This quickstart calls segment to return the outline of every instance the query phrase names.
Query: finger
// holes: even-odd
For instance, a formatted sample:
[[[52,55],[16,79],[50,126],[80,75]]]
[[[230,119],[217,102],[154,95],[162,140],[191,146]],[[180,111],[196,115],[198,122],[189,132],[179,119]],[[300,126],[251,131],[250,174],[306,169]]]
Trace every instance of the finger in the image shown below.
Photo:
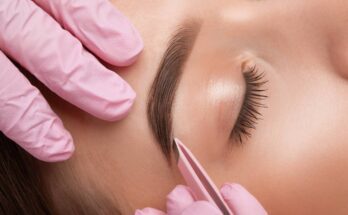
[[[221,189],[221,193],[223,197],[228,205],[236,215],[266,215],[267,213],[265,210],[257,200],[254,196],[253,196],[244,188],[241,185],[237,184],[225,184]]]
[[[136,210],[135,215],[166,215],[165,213],[159,210],[151,208],[145,208],[142,210]]]
[[[193,204],[195,200],[193,195],[192,192],[189,187],[182,185],[178,185],[168,194],[167,199],[167,211],[168,215],[178,215],[182,214],[183,211],[192,204]]]
[[[56,116],[40,93],[39,90],[32,86],[29,82],[8,59],[1,51],[0,54],[0,130],[7,136],[35,157],[41,160],[48,161],[59,161],[68,159],[72,154],[74,150],[73,142],[71,136],[64,128],[60,119]]]
[[[223,215],[219,209],[210,203],[206,201],[196,201],[182,212],[180,215],[197,215],[195,214],[204,215]]]
[[[127,66],[134,62],[134,61],[143,48],[143,44],[140,35],[127,18],[123,15],[114,7],[110,1],[106,0],[76,0],[72,1],[68,0],[33,0],[46,11],[54,16],[62,25],[80,39],[84,45],[97,55],[109,63],[120,66]]]
[[[0,49],[18,61],[21,65],[25,67],[49,88],[63,98],[93,115],[105,120],[116,120],[121,118],[128,113],[135,97],[135,93],[128,84],[112,71],[108,70],[91,54],[82,48],[82,44],[68,32],[62,29],[60,25],[51,17],[30,0],[0,0]]]

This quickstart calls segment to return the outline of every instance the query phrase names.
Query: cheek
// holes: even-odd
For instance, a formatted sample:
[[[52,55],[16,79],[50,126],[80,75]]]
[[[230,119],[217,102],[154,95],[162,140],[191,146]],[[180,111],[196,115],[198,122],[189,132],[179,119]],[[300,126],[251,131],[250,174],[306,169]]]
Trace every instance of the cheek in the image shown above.
[[[278,184],[269,192],[273,195],[267,197],[270,205],[278,210],[283,210],[277,205],[287,205],[287,207],[296,210],[300,213],[310,208],[314,211],[329,211],[342,206],[342,200],[348,198],[347,189],[348,172],[346,166],[348,162],[347,156],[348,148],[345,142],[348,136],[342,129],[348,122],[346,115],[344,110],[338,110],[337,107],[341,106],[340,98],[333,94],[327,94],[317,98],[313,95],[304,102],[299,102],[297,107],[291,106],[291,110],[286,111],[287,116],[278,116],[282,121],[275,122],[272,131],[264,144],[271,148],[265,155],[270,160],[264,163],[264,168],[269,170],[265,176],[270,180],[265,183]],[[280,197],[278,203],[273,203],[275,196]],[[297,102],[296,98],[290,100]],[[319,205],[318,202],[324,202]]]
[[[346,142],[348,135],[345,128],[348,122],[346,111],[348,107],[348,89],[346,83],[333,77],[325,76],[316,70],[317,74],[312,80],[301,83],[300,79],[301,73],[297,74],[299,80],[293,79],[287,83],[281,82],[279,86],[271,87],[272,91],[268,104],[269,108],[264,111],[264,119],[258,125],[253,139],[242,148],[235,148],[229,158],[229,173],[219,173],[229,179],[243,184],[261,201],[271,214],[318,214],[329,213],[345,207],[348,196],[348,171],[346,167],[348,163],[348,146]]]

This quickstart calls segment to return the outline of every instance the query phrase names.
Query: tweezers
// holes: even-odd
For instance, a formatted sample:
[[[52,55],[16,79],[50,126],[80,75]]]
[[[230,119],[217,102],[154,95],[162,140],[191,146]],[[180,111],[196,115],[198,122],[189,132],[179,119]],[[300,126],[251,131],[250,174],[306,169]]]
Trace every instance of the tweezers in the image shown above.
[[[173,147],[176,154],[177,161],[177,165],[181,174],[186,182],[187,186],[189,186],[193,192],[195,196],[196,200],[200,200],[207,201],[219,208],[223,215],[233,215],[232,211],[231,211],[222,197],[216,186],[208,175],[198,161],[186,146],[179,140],[176,137],[173,142]]]

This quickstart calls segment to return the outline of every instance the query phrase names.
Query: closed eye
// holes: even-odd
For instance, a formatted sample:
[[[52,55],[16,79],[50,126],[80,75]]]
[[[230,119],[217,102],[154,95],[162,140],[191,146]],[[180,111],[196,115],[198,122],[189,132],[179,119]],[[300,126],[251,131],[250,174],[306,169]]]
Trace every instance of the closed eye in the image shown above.
[[[262,108],[267,108],[263,101],[267,98],[265,84],[268,82],[265,77],[264,72],[259,71],[256,66],[248,68],[243,74],[246,86],[243,102],[238,118],[233,129],[230,134],[230,139],[233,139],[242,144],[245,140],[251,137],[252,130],[256,129],[256,125],[259,119],[263,117],[259,109]]]

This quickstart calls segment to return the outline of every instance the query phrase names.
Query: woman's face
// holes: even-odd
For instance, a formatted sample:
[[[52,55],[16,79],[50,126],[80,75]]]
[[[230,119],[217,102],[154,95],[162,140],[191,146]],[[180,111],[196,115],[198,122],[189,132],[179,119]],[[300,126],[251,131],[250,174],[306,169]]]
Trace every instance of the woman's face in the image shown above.
[[[174,136],[178,137],[190,148],[219,187],[225,182],[234,182],[242,184],[257,198],[270,214],[348,214],[348,151],[346,126],[348,122],[348,70],[346,70],[348,59],[348,6],[345,1],[307,0],[276,1],[268,0],[219,0],[191,1],[135,0],[121,1],[113,0],[114,4],[130,18],[143,36],[145,47],[143,54],[134,66],[115,70],[131,84],[137,93],[137,100],[129,116],[120,122],[110,123],[100,121],[56,98],[51,99],[52,105],[74,137],[76,148],[75,156],[66,163],[49,166],[47,170],[54,174],[58,168],[77,174],[81,181],[80,190],[85,189],[92,183],[97,191],[114,197],[115,202],[124,214],[133,214],[135,209],[150,206],[165,210],[165,197],[176,184],[184,183],[175,166],[169,166],[149,126],[146,113],[149,90],[169,41],[178,27],[194,21],[200,28],[186,63],[177,89],[172,111]],[[265,75],[258,82],[268,81],[263,85],[247,83],[244,75],[252,66],[256,69],[252,75]],[[246,130],[251,136],[242,135],[242,144],[239,140],[236,127],[243,128],[241,121],[257,128]],[[257,110],[260,114],[246,109],[246,105]],[[60,180],[69,182],[68,176],[60,176]],[[253,101],[266,107],[254,107]],[[64,190],[66,185],[54,189]],[[252,114],[246,119],[248,111]],[[260,99],[264,95],[268,98]]]

